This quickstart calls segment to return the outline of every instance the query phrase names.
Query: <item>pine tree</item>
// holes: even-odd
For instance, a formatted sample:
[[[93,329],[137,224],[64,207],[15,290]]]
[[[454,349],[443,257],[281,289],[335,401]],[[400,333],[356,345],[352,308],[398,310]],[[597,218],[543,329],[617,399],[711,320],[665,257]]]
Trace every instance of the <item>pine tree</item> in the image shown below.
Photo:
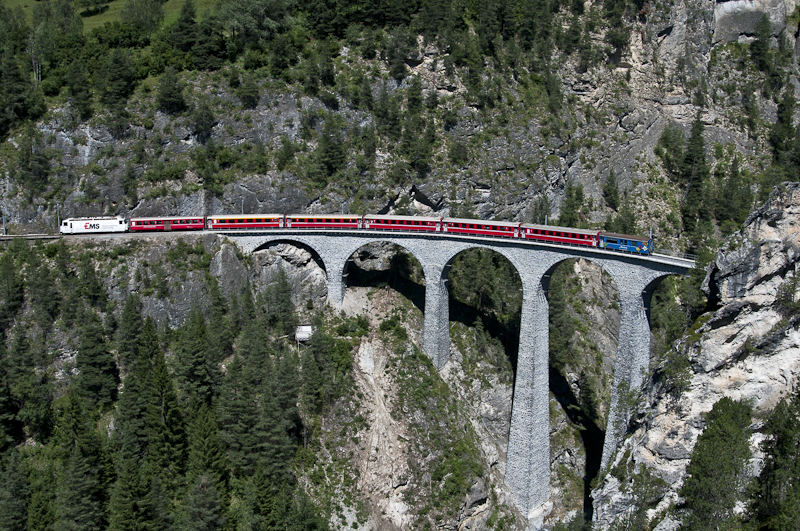
[[[248,477],[252,475],[260,457],[257,450],[258,442],[262,435],[256,432],[259,415],[257,399],[257,389],[244,377],[245,367],[242,359],[237,353],[227,367],[227,371],[217,406],[218,415],[222,429],[221,436],[227,448],[227,456],[233,475],[237,477]]]
[[[79,264],[80,276],[80,283],[81,293],[89,303],[94,307],[100,309],[104,308],[107,302],[107,298],[104,287],[98,278],[93,264],[88,253],[82,253]]]
[[[97,86],[101,94],[100,101],[113,108],[123,107],[134,88],[134,71],[130,56],[124,48],[114,48],[110,53],[103,66],[95,75]]]
[[[9,361],[7,357],[5,345],[5,338],[0,334],[0,452],[4,452],[15,440],[21,439],[22,433],[21,426],[16,417],[18,407],[11,390],[9,371]]]
[[[179,80],[174,68],[169,66],[160,78],[156,98],[157,108],[169,114],[179,114],[185,110],[186,106],[186,102],[183,94],[183,90],[180,85]]]
[[[26,523],[28,514],[27,509],[30,497],[30,491],[24,459],[17,450],[12,450],[4,457],[4,464],[0,481],[0,529],[7,531],[25,531]]]
[[[143,327],[142,345],[156,347],[149,356],[153,365],[147,412],[148,452],[148,464],[151,476],[159,476],[164,489],[170,494],[175,488],[179,477],[183,474],[185,463],[185,430],[183,416],[178,405],[177,395],[163,354],[152,339],[155,331],[155,324],[149,316]]]
[[[78,383],[78,387],[83,396],[92,404],[102,409],[108,407],[116,399],[119,376],[116,364],[113,357],[107,347],[100,322],[96,314],[90,311],[86,324],[82,327],[80,336],[81,340],[76,359],[77,368],[80,372]]]
[[[172,45],[177,49],[183,52],[189,52],[196,43],[197,39],[197,23],[195,22],[196,14],[195,8],[192,0],[185,0],[179,13],[178,18],[173,27],[169,38]]]
[[[176,373],[179,379],[184,385],[183,393],[188,404],[210,403],[220,379],[218,366],[210,359],[208,351],[207,328],[205,320],[200,310],[193,310],[188,317],[186,322],[179,332],[178,344],[176,350]]]
[[[581,210],[583,206],[584,196],[583,185],[579,183],[577,184],[568,183],[564,192],[564,198],[559,219],[559,225],[566,227],[578,227],[581,222]]]
[[[217,120],[210,106],[206,100],[203,100],[196,108],[192,115],[192,120],[193,132],[201,143],[206,143],[211,136],[214,126],[217,124]]]
[[[58,519],[55,526],[55,531],[100,531],[105,529],[105,516],[103,508],[103,500],[98,498],[97,492],[102,489],[87,460],[78,449],[74,449],[69,456],[59,490],[56,503],[57,507]]]
[[[149,34],[158,28],[164,17],[164,11],[160,0],[128,0],[122,10],[121,15],[122,21],[131,25]]]
[[[65,80],[69,93],[71,99],[71,103],[75,109],[79,118],[85,120],[91,117],[92,113],[92,97],[88,80],[88,74],[84,62],[79,60],[76,60],[71,63],[66,75]]]
[[[703,191],[708,184],[710,177],[710,169],[706,160],[705,145],[703,137],[704,126],[698,114],[692,125],[692,130],[681,168],[680,178],[686,189],[684,200],[681,206],[681,213],[685,232],[692,236],[693,246],[697,245],[698,239],[695,233],[700,217],[700,213],[703,206]]]
[[[244,108],[249,109],[255,109],[258,104],[260,96],[260,90],[252,75],[247,75],[240,86],[236,89],[236,95],[240,100]]]
[[[227,490],[228,472],[229,468],[223,444],[219,437],[219,427],[213,409],[203,403],[195,412],[190,427],[188,437],[189,446],[187,468],[187,477],[191,482],[195,482],[202,478],[207,482],[214,485],[217,491],[224,497]]]
[[[755,529],[764,530],[782,530],[797,529],[800,525],[800,462],[797,458],[800,447],[800,387],[797,387],[790,397],[784,397],[769,415],[764,427],[766,438],[762,443],[762,450],[765,456],[763,469],[754,482],[750,512]]]
[[[208,343],[208,350],[211,361],[217,363],[228,357],[232,352],[233,340],[229,324],[227,303],[219,287],[219,284],[216,279],[212,277],[208,282],[209,293],[208,296],[208,318],[209,322],[207,335]]]
[[[0,333],[4,333],[11,325],[23,303],[24,295],[23,282],[14,263],[13,256],[10,252],[6,252],[0,258]]]
[[[123,462],[115,485],[111,494],[109,510],[109,531],[149,531],[158,529],[155,524],[153,517],[152,503],[149,486],[141,471],[138,459],[132,458],[127,458]]]
[[[57,518],[56,511],[56,495],[57,491],[55,464],[47,458],[34,461],[30,471],[30,483],[31,491],[27,511],[27,531],[52,531]]]
[[[117,349],[120,363],[124,367],[129,367],[137,359],[140,350],[139,339],[142,332],[143,321],[141,313],[141,300],[138,295],[134,293],[129,295],[125,300],[120,317],[119,326],[116,336]]]
[[[187,495],[185,504],[187,515],[184,530],[189,531],[215,531],[225,528],[225,519],[223,513],[222,501],[223,497],[218,490],[214,479],[208,475],[200,474],[193,482],[190,490]]]
[[[124,380],[124,385],[117,404],[117,412],[115,418],[115,429],[113,438],[119,450],[119,457],[123,462],[132,461],[136,463],[145,456],[149,445],[147,425],[147,412],[149,400],[149,371],[150,367],[143,359],[132,365]]]
[[[609,176],[603,186],[603,196],[607,206],[613,210],[616,211],[619,206],[620,198],[618,185],[616,175],[613,169],[609,172]]]
[[[727,523],[735,522],[737,518],[734,514],[735,503],[742,497],[748,461],[752,453],[749,444],[749,429],[751,418],[751,407],[745,403],[735,401],[727,397],[722,397],[705,416],[706,428],[698,439],[686,470],[687,476],[679,492],[684,499],[684,508],[686,512],[682,529],[691,530],[719,529]]]
[[[50,160],[46,152],[42,138],[42,134],[29,122],[25,126],[19,145],[17,164],[18,173],[17,177],[22,183],[27,193],[31,195],[41,193],[47,185],[50,172]]]
[[[321,391],[323,387],[323,381],[319,366],[312,352],[307,350],[303,352],[302,365],[302,370],[301,403],[305,411],[313,415],[321,413],[322,399]]]
[[[8,355],[7,368],[8,383],[12,401],[11,405],[15,414],[13,421],[9,425],[11,432],[18,441],[22,434],[22,427],[27,427],[30,433],[45,437],[51,428],[51,418],[50,405],[52,394],[46,373],[37,374],[35,367],[34,352],[23,327],[17,327]]]

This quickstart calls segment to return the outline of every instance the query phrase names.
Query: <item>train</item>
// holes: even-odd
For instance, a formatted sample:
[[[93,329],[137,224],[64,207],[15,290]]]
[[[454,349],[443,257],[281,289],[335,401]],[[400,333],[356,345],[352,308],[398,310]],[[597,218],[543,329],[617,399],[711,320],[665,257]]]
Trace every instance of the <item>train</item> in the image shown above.
[[[126,219],[120,216],[66,218],[58,227],[61,234],[115,233],[128,232],[132,233],[209,230],[216,231],[267,231],[279,229],[400,232],[447,234],[463,236],[513,239],[560,245],[591,247],[643,255],[648,255],[654,252],[653,236],[637,236],[593,230],[513,222],[421,216],[308,214],[251,214],[247,215],[229,215],[162,217],[141,217]]]

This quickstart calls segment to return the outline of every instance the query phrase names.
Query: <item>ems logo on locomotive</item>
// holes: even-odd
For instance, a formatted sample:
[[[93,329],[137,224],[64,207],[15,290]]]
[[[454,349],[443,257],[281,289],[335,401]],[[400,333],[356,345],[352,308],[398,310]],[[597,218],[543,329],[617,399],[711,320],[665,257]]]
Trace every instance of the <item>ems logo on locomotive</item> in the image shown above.
[[[86,231],[87,230],[99,230],[100,228],[100,224],[98,223],[85,223],[84,227]]]

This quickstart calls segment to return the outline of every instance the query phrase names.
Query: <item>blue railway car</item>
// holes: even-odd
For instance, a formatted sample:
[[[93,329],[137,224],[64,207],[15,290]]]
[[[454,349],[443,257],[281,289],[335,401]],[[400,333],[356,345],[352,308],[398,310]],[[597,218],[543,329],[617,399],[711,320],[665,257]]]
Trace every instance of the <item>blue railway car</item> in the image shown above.
[[[613,233],[601,232],[599,235],[599,247],[605,249],[641,254],[648,255],[653,253],[653,239],[648,237],[640,237]]]

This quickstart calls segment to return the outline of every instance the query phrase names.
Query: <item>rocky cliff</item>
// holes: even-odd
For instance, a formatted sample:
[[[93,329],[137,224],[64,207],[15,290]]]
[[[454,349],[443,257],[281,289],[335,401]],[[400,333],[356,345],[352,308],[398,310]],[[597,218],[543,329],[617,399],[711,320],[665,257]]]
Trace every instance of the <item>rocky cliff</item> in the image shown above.
[[[800,185],[788,184],[775,190],[766,203],[749,217],[744,228],[729,238],[708,270],[704,288],[714,309],[702,315],[684,338],[674,345],[676,356],[688,358],[689,362],[678,377],[665,378],[665,364],[657,366],[645,386],[638,411],[631,422],[629,434],[603,479],[594,491],[596,525],[603,529],[626,514],[645,490],[652,498],[649,516],[660,522],[656,529],[672,529],[677,518],[669,509],[679,501],[678,493],[693,448],[704,427],[703,415],[723,396],[750,401],[758,419],[771,410],[783,394],[793,389],[800,374],[800,332],[797,319],[787,314],[787,307],[799,296],[797,279],[800,236]],[[762,440],[757,419],[751,439],[754,452],[751,471],[754,475],[759,469],[758,444]]]

